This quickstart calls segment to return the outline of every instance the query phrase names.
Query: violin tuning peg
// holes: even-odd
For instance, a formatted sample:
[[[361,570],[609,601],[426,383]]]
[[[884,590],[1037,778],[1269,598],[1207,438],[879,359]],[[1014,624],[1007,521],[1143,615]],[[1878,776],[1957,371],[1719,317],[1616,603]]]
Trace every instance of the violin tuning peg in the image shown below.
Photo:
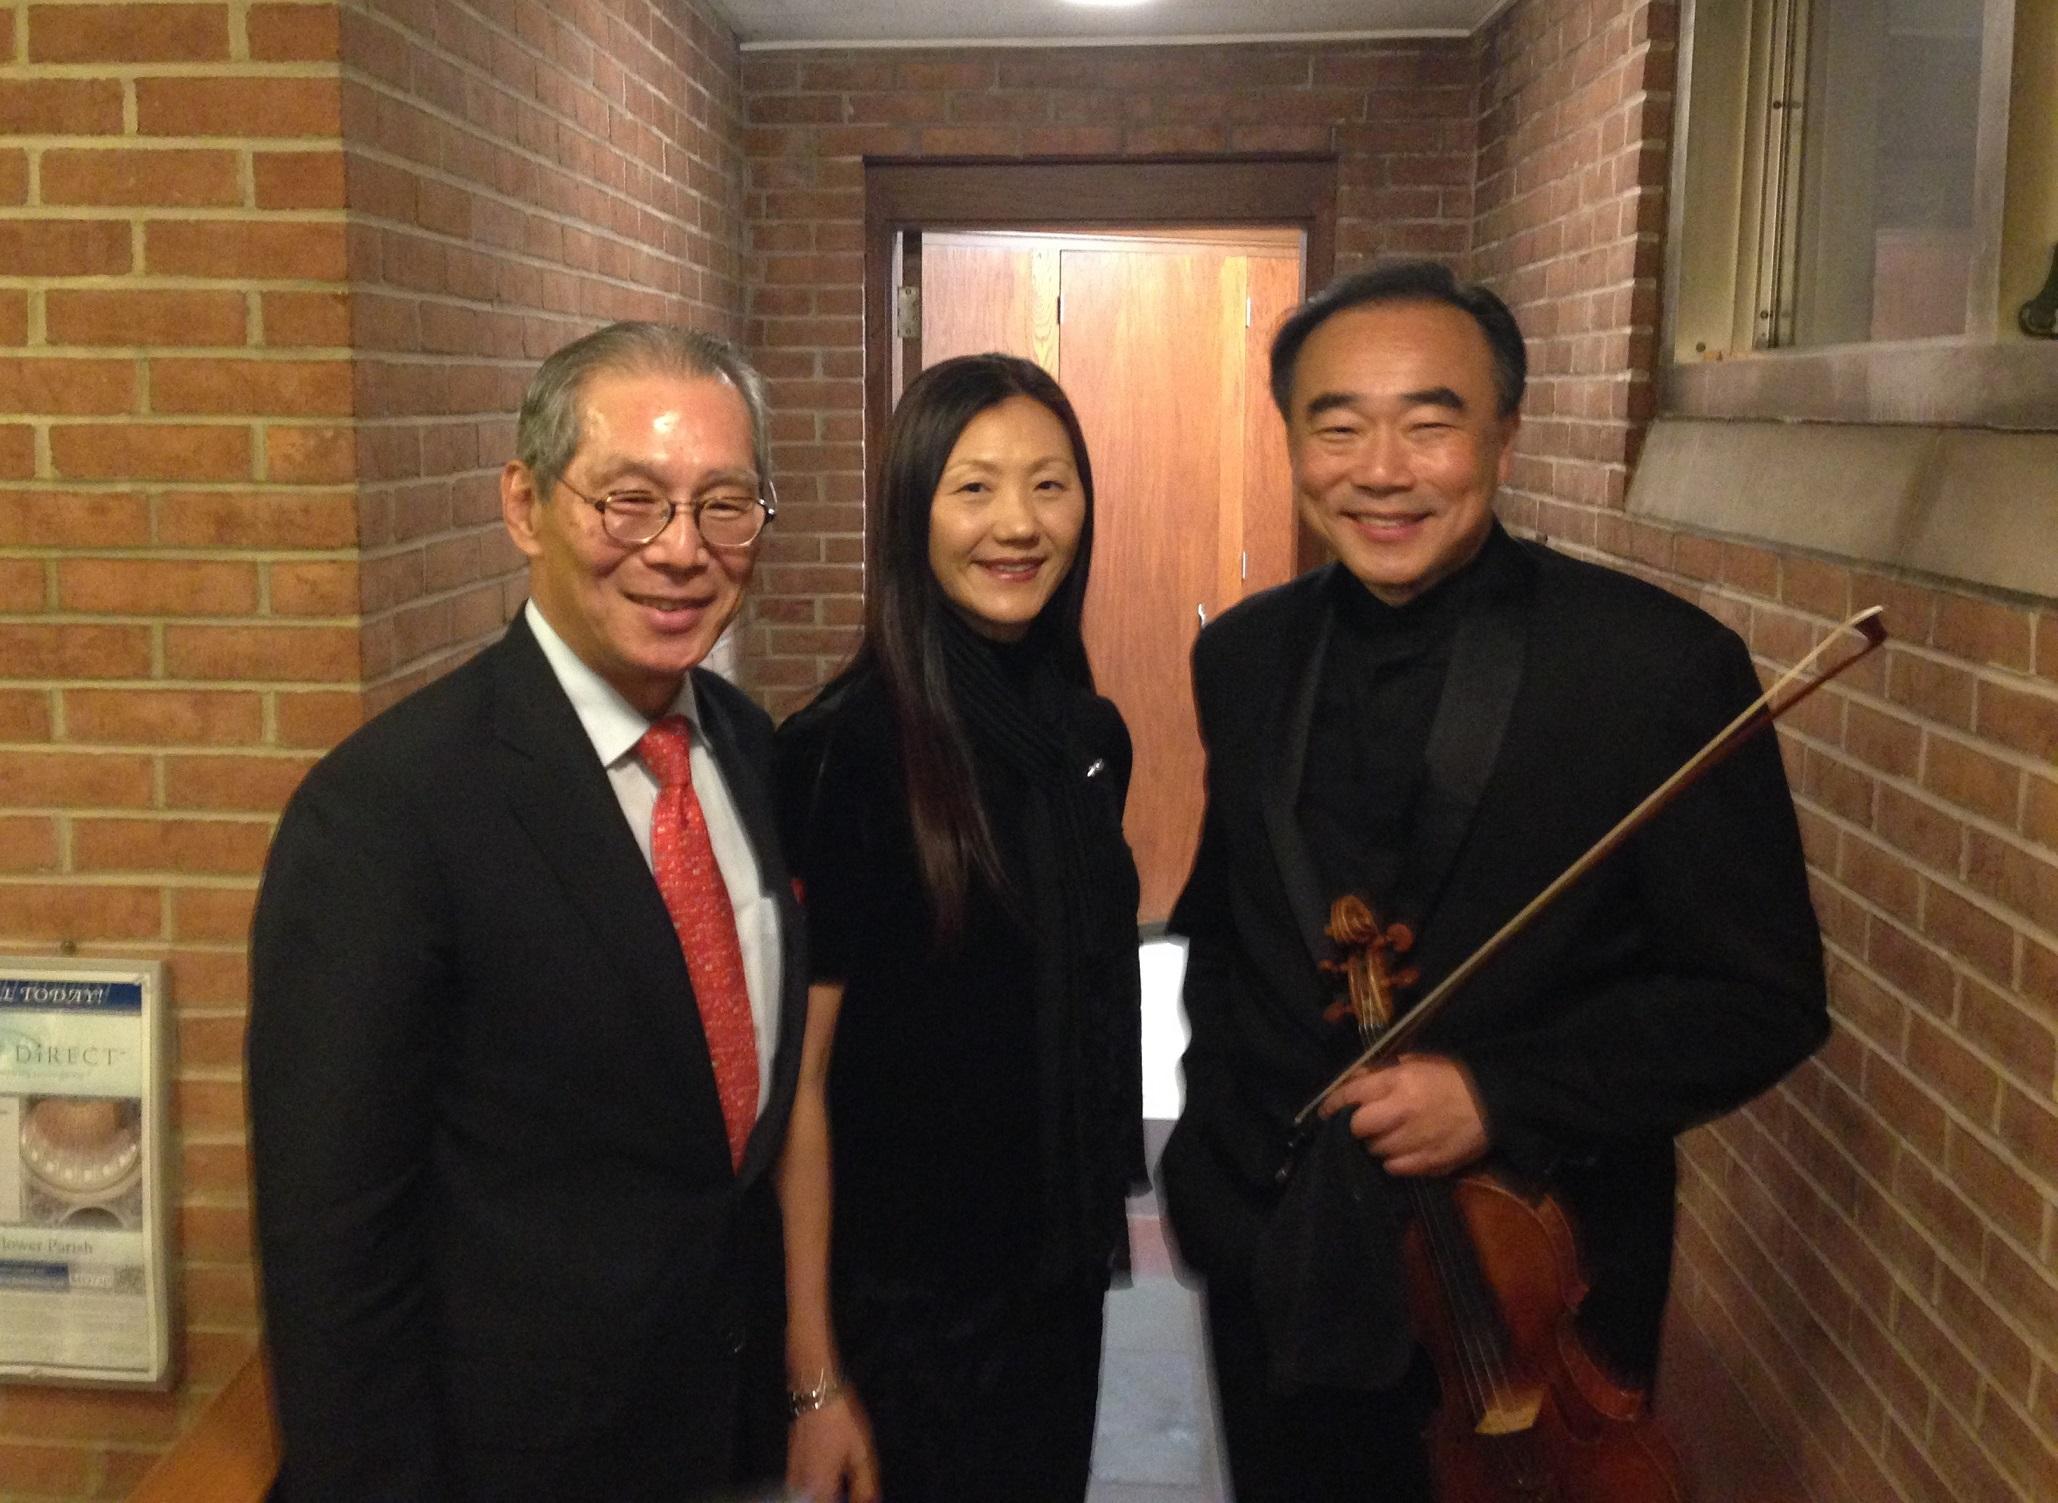
[[[1385,933],[1386,942],[1398,953],[1405,953],[1412,948],[1415,938],[1411,927],[1401,921],[1389,925]]]

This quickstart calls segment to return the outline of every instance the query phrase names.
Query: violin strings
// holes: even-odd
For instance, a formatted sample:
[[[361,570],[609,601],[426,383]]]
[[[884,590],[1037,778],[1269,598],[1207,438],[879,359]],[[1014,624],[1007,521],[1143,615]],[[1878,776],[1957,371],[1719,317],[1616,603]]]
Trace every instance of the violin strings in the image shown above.
[[[1447,1184],[1434,1188],[1417,1177],[1407,1180],[1429,1258],[1441,1289],[1452,1334],[1454,1355],[1475,1429],[1507,1396],[1509,1388],[1502,1323],[1471,1245],[1460,1209]],[[1371,1015],[1354,985],[1352,999],[1361,1045],[1369,1045],[1394,1022],[1389,1009],[1384,1017]],[[1488,1446],[1485,1453],[1505,1488],[1517,1485],[1521,1472],[1504,1446]],[[1377,981],[1376,965],[1364,979]]]
[[[1462,1252],[1464,1231],[1456,1224],[1460,1213],[1447,1188],[1439,1196],[1420,1180],[1411,1178],[1408,1182],[1429,1255],[1445,1298],[1466,1397],[1475,1423],[1484,1419],[1507,1388],[1505,1367],[1499,1347],[1497,1314],[1493,1311],[1476,1259],[1468,1263]],[[1382,1023],[1360,1012],[1357,1020],[1361,1043],[1370,1043],[1382,1030]]]
[[[1475,1424],[1489,1412],[1496,1389],[1493,1354],[1481,1346],[1477,1291],[1467,1286],[1455,1247],[1456,1232],[1442,1213],[1454,1209],[1446,1199],[1441,1205],[1428,1187],[1418,1181],[1410,1183],[1429,1253],[1436,1270],[1450,1320],[1456,1357]]]
[[[1501,1493],[1507,1497],[1532,1496],[1536,1478],[1530,1433],[1477,1435],[1477,1427],[1494,1406],[1509,1398],[1510,1377],[1506,1367],[1506,1334],[1477,1258],[1467,1255],[1472,1246],[1462,1220],[1463,1212],[1447,1190],[1442,1194],[1418,1182],[1411,1184],[1425,1229],[1432,1238],[1446,1300],[1452,1311],[1453,1323],[1466,1333],[1456,1346],[1474,1422],[1477,1454],[1490,1469]]]
[[[1460,1211],[1445,1189],[1439,1209],[1447,1255],[1447,1279],[1460,1291],[1465,1304],[1466,1328],[1475,1359],[1484,1376],[1487,1411],[1495,1407],[1506,1394],[1507,1380],[1498,1333],[1498,1317],[1490,1302],[1476,1258],[1472,1256],[1468,1234],[1459,1222]]]

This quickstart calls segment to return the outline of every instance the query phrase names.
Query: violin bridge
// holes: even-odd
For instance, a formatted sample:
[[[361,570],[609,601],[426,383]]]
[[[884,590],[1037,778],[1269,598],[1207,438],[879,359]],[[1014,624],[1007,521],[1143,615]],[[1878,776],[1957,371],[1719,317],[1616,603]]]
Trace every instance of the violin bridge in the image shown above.
[[[1536,1424],[1544,1396],[1542,1387],[1503,1390],[1496,1392],[1475,1427],[1475,1433],[1489,1437],[1510,1435],[1529,1430]]]

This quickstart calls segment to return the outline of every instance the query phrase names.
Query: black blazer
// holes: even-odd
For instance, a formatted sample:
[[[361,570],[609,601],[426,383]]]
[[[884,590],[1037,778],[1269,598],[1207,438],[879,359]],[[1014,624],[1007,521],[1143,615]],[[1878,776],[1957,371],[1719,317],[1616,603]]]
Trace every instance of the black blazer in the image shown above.
[[[1784,771],[1772,736],[1759,735],[1572,890],[1470,983],[1417,1045],[1461,1059],[1478,1085],[1496,1152],[1515,1169],[1553,1180],[1578,1224],[1593,1286],[1584,1317],[1603,1353],[1630,1371],[1652,1367],[1669,1266],[1675,1181],[1671,1136],[1761,1092],[1821,1042],[1828,1028],[1820,945]],[[1636,579],[1497,534],[1507,580],[1462,625],[1426,755],[1429,774],[1405,868],[1425,902],[1415,955],[1423,995],[1756,695],[1758,684],[1742,641],[1704,612]],[[1328,904],[1294,811],[1329,621],[1324,570],[1242,603],[1202,632],[1194,653],[1194,691],[1207,752],[1207,813],[1195,866],[1170,923],[1190,940],[1184,995],[1192,1031],[1184,1061],[1187,1103],[1161,1166],[1168,1215],[1185,1259],[1209,1276],[1242,1277],[1271,1204],[1292,1116],[1353,1051],[1320,1016],[1334,981],[1318,971]]]
[[[806,980],[804,936],[778,845],[769,783],[770,721],[734,688],[706,671],[694,674],[702,726],[780,909],[784,988],[770,1093],[740,1169],[732,1172],[713,1075],[680,946],[664,905],[585,731],[526,624],[518,618],[498,645],[374,719],[321,761],[288,804],[271,850],[254,918],[248,1076],[264,1304],[284,1450],[281,1498],[304,1500],[675,1498],[776,1469],[783,1440],[783,1280],[772,1178],[798,1071]]]

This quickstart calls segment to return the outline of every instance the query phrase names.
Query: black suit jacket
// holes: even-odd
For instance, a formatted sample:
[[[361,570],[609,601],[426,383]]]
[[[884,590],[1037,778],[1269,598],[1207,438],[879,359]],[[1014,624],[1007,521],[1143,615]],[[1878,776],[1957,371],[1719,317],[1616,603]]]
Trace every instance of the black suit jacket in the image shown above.
[[[1416,1047],[1461,1059],[1478,1086],[1495,1151],[1511,1166],[1554,1183],[1577,1221],[1593,1287],[1582,1316],[1604,1355],[1631,1371],[1652,1367],[1669,1266],[1675,1173],[1671,1136],[1762,1091],[1821,1042],[1828,1028],[1820,946],[1790,799],[1774,739],[1764,734],[1719,767],[1562,899],[1466,986]],[[1428,776],[1404,870],[1422,902],[1415,955],[1423,995],[1733,716],[1759,689],[1742,641],[1704,612],[1636,579],[1497,534],[1490,546],[1512,553],[1504,582],[1461,626],[1427,752]],[[1197,859],[1170,926],[1188,936],[1186,1106],[1161,1166],[1168,1214],[1185,1259],[1211,1277],[1246,1277],[1297,1111],[1355,1050],[1321,1015],[1335,981],[1318,970],[1328,906],[1294,810],[1329,623],[1329,586],[1320,570],[1238,606],[1202,632],[1194,652],[1194,691],[1207,752],[1207,812]]]
[[[783,996],[771,1090],[739,1171],[732,1171],[713,1074],[679,943],[662,900],[583,727],[527,626],[519,618],[498,645],[365,725],[316,766],[286,808],[268,861],[254,920],[248,1074],[264,1302],[284,1451],[280,1495],[289,1500],[683,1498],[776,1468],[784,1434],[781,1240],[770,1180],[797,1077],[806,979],[803,931],[779,849],[769,788],[770,721],[734,688],[708,672],[694,674],[702,726],[781,912]]]

